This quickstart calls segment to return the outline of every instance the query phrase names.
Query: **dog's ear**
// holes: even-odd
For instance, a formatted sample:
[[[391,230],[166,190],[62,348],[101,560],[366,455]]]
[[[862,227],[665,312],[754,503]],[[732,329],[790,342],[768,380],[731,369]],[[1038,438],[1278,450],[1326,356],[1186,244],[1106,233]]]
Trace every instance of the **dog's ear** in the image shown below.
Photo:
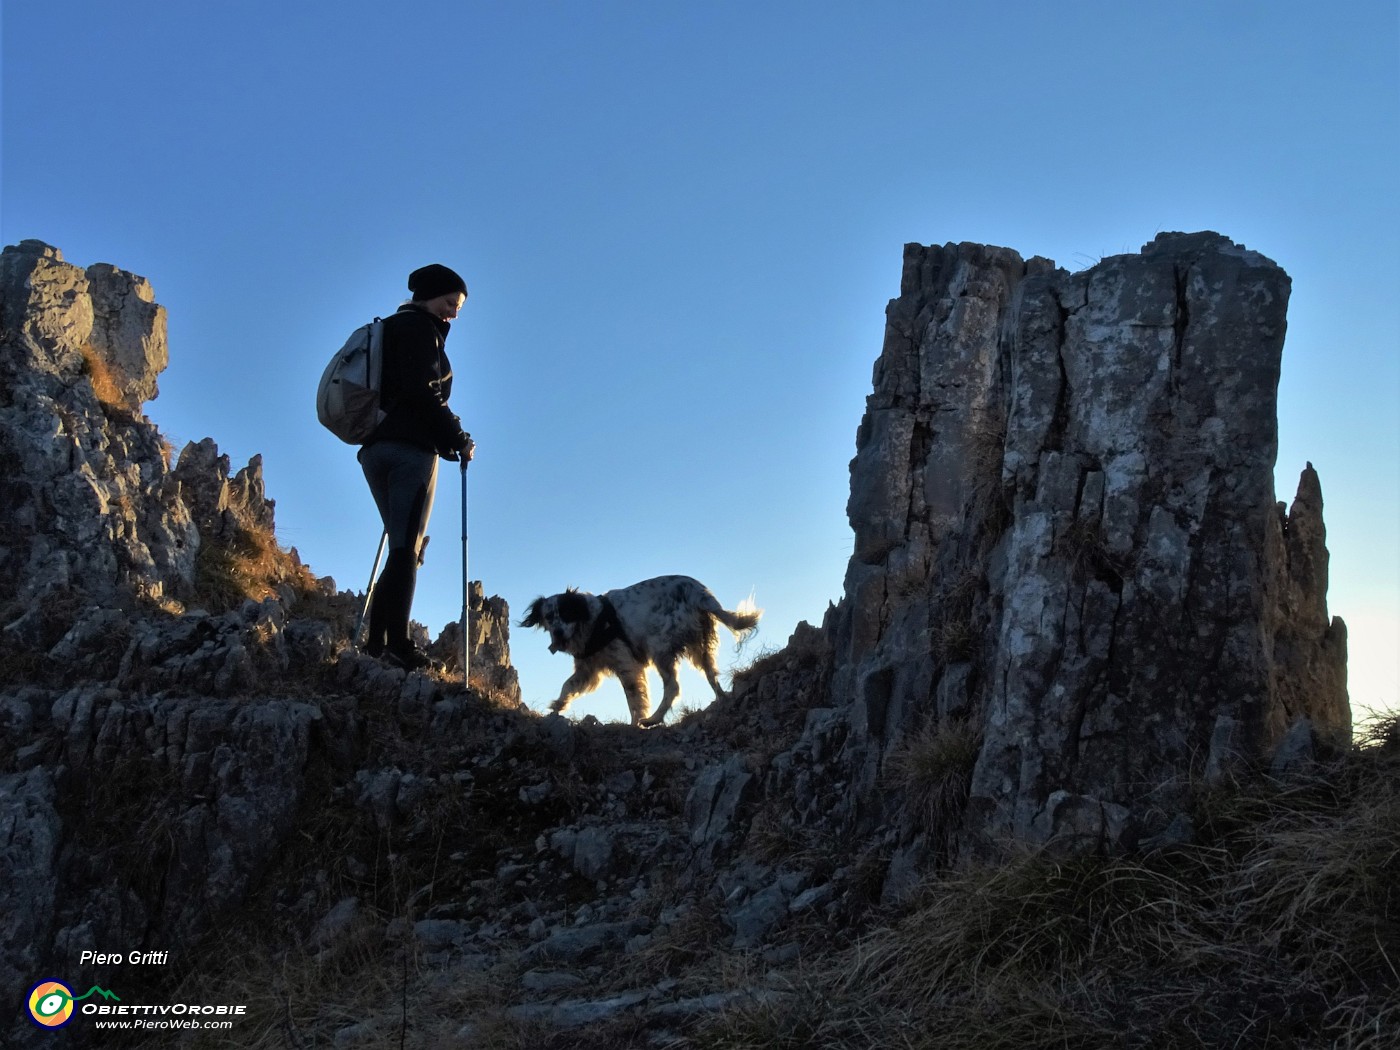
[[[577,623],[587,621],[590,617],[590,611],[587,597],[573,589],[560,596],[557,607],[560,619],[567,623]]]
[[[542,627],[545,602],[544,597],[538,597],[531,605],[525,616],[519,621],[518,626],[523,627]]]

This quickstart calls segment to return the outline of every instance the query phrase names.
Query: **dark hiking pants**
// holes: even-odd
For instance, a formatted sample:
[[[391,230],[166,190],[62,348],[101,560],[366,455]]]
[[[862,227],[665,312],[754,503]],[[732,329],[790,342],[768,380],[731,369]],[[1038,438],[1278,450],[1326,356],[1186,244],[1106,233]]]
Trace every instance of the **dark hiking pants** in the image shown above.
[[[369,616],[369,634],[366,651],[373,655],[402,649],[410,645],[408,627],[421,550],[432,508],[437,475],[437,454],[398,441],[382,441],[363,447],[358,456],[388,536],[388,556],[373,593]]]

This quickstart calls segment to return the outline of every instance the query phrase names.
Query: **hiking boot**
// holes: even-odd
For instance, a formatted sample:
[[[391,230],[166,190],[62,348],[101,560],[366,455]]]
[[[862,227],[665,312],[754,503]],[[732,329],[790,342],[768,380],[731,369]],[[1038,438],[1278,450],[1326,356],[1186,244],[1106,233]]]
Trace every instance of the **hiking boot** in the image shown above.
[[[428,666],[431,662],[430,657],[411,644],[396,648],[392,647],[384,649],[382,660],[392,666],[397,667],[410,671],[419,670]]]

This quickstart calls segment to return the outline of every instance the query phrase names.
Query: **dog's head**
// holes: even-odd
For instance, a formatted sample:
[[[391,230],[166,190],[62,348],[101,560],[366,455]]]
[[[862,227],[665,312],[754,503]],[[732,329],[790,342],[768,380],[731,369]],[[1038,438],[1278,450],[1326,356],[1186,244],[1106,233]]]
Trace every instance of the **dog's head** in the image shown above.
[[[564,593],[536,599],[525,616],[519,622],[520,627],[535,627],[546,631],[550,637],[550,652],[566,652],[576,656],[583,654],[595,619],[601,606],[595,596],[571,588]]]

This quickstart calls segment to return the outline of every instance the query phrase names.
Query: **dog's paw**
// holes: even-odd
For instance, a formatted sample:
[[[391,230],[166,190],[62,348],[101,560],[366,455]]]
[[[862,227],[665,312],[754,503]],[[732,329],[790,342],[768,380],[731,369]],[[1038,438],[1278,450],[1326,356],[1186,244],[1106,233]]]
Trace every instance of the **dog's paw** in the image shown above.
[[[653,728],[662,724],[665,715],[657,715],[642,719],[634,724],[639,728]]]
[[[561,713],[566,709],[568,705],[566,701],[556,699],[550,703],[549,708],[552,713]]]

